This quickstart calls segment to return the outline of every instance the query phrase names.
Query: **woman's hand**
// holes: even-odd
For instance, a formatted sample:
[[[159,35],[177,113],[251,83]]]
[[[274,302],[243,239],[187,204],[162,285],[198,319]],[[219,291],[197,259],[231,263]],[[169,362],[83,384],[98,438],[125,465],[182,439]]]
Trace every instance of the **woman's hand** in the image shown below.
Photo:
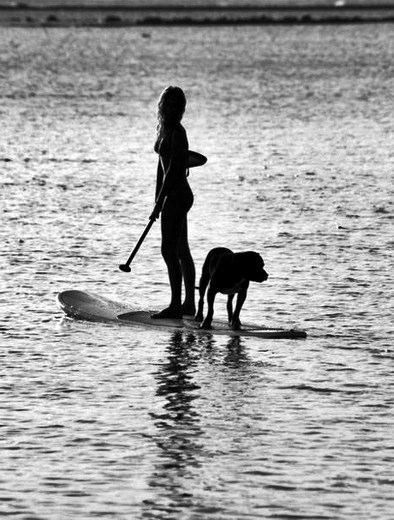
[[[161,207],[156,204],[153,211],[150,216],[149,219],[150,220],[157,220],[159,216],[161,211]]]

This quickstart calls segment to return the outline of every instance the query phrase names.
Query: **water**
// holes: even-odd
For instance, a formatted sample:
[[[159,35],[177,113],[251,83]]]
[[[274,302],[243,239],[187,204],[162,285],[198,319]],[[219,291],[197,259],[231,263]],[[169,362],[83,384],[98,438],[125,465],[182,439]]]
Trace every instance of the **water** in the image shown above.
[[[0,406],[0,513],[18,519],[88,519],[92,518],[225,519],[390,519],[393,511],[393,358],[390,298],[391,283],[393,135],[392,94],[394,90],[392,25],[356,26],[102,29],[2,29],[0,40],[1,144],[1,286],[2,320]],[[190,215],[190,240],[198,271],[209,248],[219,245],[262,252],[270,278],[264,285],[252,284],[241,317],[245,321],[306,328],[310,337],[305,341],[216,338],[63,320],[54,300],[57,291],[78,287],[130,302],[131,308],[160,308],[168,299],[167,277],[160,255],[159,225],[154,227],[136,259],[130,276],[117,271],[147,222],[153,202],[156,157],[152,151],[157,97],[163,87],[174,82],[186,88],[189,102],[185,121],[191,148],[208,155],[209,164],[190,173],[196,201]],[[217,317],[225,317],[225,299],[218,297],[215,310]]]

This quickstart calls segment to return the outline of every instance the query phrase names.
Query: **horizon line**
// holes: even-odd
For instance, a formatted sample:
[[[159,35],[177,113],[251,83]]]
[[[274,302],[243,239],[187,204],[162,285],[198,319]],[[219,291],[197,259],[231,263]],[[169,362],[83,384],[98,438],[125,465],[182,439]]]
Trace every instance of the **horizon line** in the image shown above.
[[[26,2],[18,2],[12,5],[0,4],[0,10],[76,10],[111,10],[134,11],[166,11],[170,10],[177,11],[199,11],[203,10],[230,11],[286,11],[291,10],[295,11],[302,10],[316,11],[329,10],[338,11],[351,10],[394,9],[393,5],[388,3],[384,4],[358,4],[354,2],[347,4],[346,3],[338,5],[334,3],[326,5],[316,4],[309,5],[305,4],[293,5],[280,5],[276,6],[268,5],[264,6],[246,5],[209,5],[209,4],[197,6],[198,5],[187,6],[168,3],[168,4],[137,5],[107,4],[93,4],[89,5],[83,4],[63,5],[59,4],[45,5],[30,5]]]

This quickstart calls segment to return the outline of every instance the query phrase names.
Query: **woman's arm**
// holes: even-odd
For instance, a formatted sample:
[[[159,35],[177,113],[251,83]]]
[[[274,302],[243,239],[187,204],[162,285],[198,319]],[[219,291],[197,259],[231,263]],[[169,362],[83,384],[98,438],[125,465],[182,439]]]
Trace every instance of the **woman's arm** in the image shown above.
[[[150,218],[157,218],[162,208],[165,198],[184,173],[187,167],[188,153],[188,144],[185,130],[182,128],[174,130],[171,139],[169,163],[165,172],[163,172],[164,168],[162,158],[158,168],[161,168],[163,182],[162,183],[161,190],[157,193],[158,190],[156,186],[156,202],[154,210]]]
[[[159,157],[157,168],[156,184],[155,197],[155,201],[157,200],[163,183],[163,179],[164,171],[163,173],[162,163]]]

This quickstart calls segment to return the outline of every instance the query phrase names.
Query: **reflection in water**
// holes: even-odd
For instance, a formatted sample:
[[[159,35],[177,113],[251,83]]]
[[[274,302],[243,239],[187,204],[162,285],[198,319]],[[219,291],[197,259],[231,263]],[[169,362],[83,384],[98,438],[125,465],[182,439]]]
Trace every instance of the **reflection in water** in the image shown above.
[[[227,348],[227,353],[224,359],[224,364],[230,367],[238,368],[245,364],[249,364],[249,359],[246,353],[242,339],[239,337],[233,337],[228,341]]]
[[[186,509],[197,508],[207,514],[214,512],[212,508],[200,502],[194,488],[201,466],[209,455],[205,450],[203,439],[204,432],[201,427],[198,409],[195,405],[201,394],[200,387],[196,382],[197,367],[202,361],[219,366],[224,365],[228,367],[237,368],[248,362],[243,345],[240,338],[231,338],[228,342],[224,359],[214,347],[215,341],[211,334],[196,337],[193,333],[186,334],[177,330],[171,337],[167,350],[167,358],[156,373],[157,388],[156,395],[164,399],[160,413],[151,412],[155,433],[151,438],[159,449],[156,462],[148,485],[155,490],[155,499],[144,501],[145,508],[142,518],[172,518]]]
[[[198,397],[197,392],[200,387],[193,381],[193,372],[198,356],[196,337],[192,334],[183,335],[182,331],[176,331],[171,337],[167,350],[168,356],[155,375],[158,384],[156,395],[164,398],[163,411],[159,413],[151,413],[156,432],[153,438],[160,451],[156,465],[149,481],[149,486],[159,491],[153,504],[147,500],[145,506],[150,507],[144,511],[143,518],[168,518],[176,512],[190,506],[193,495],[187,488],[187,482],[195,468],[198,468],[202,447],[199,438],[202,432],[198,415],[193,405],[194,400]],[[150,509],[154,504],[154,510]]]

